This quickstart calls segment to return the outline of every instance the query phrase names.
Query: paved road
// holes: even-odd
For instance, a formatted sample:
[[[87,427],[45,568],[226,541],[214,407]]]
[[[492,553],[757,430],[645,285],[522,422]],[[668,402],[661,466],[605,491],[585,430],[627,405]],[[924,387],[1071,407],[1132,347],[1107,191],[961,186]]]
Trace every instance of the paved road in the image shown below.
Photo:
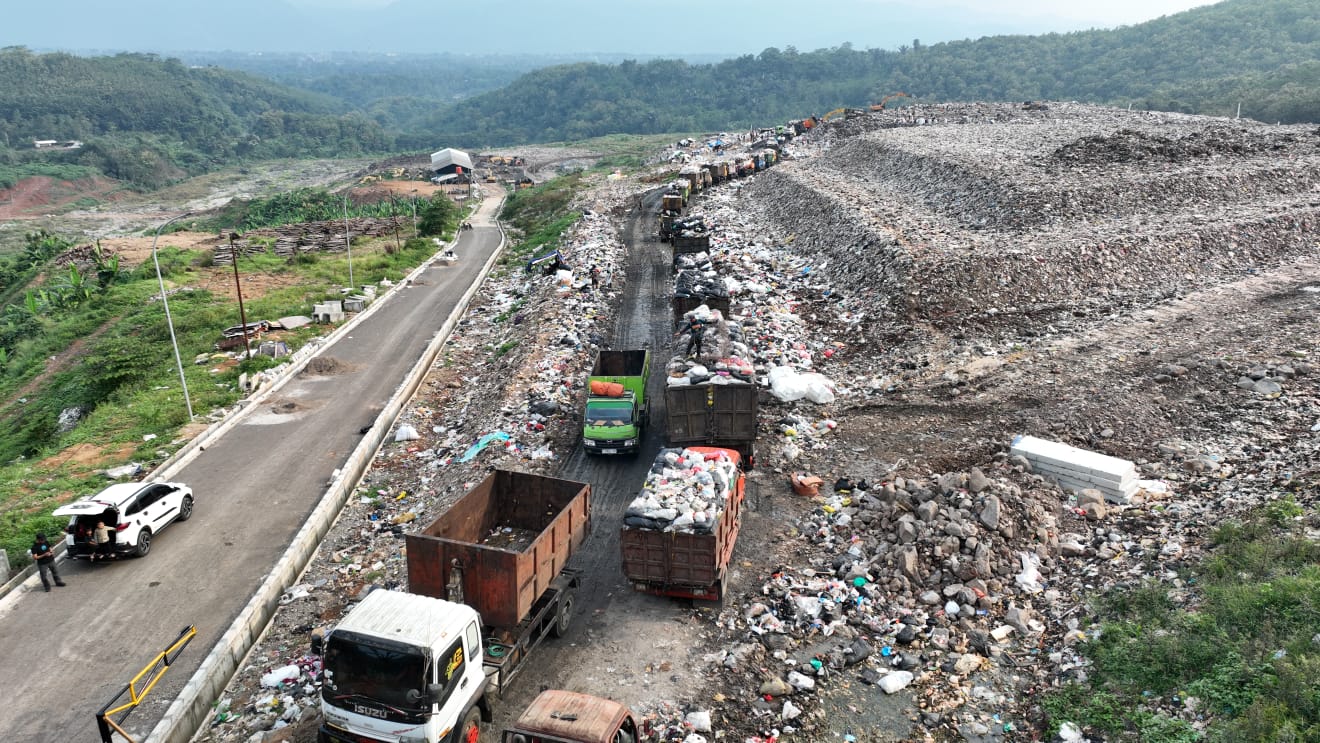
[[[0,740],[97,741],[94,715],[138,670],[191,623],[198,628],[197,637],[126,726],[135,737],[144,737],[281,556],[326,489],[333,475],[361,440],[359,430],[372,421],[420,357],[497,246],[501,235],[489,220],[495,203],[489,199],[470,231],[462,233],[457,265],[428,267],[411,286],[402,287],[351,332],[320,355],[337,360],[347,371],[328,375],[300,374],[172,477],[193,486],[197,498],[194,518],[163,531],[147,558],[98,565],[64,562],[61,572],[69,586],[49,592],[18,590],[0,602],[0,686],[7,696],[0,708]]]

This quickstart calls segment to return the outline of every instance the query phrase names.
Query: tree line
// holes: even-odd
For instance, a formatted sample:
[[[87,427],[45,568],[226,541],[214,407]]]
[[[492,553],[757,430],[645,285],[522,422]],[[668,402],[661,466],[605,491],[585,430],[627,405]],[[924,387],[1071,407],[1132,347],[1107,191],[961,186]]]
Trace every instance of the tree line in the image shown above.
[[[863,107],[899,90],[916,102],[1070,100],[1211,115],[1235,115],[1241,103],[1242,115],[1270,123],[1320,122],[1320,20],[1312,0],[1230,0],[1145,23],[1113,29],[1033,36],[1001,36],[926,45],[917,40],[896,50],[854,49],[850,44],[803,53],[790,46],[700,66],[669,60],[609,65],[579,63],[536,70],[501,88],[435,112],[419,129],[459,146],[471,147],[514,142],[575,140],[619,131],[638,134],[729,129],[825,113],[839,106]]]
[[[822,114],[840,106],[863,107],[899,90],[910,95],[899,102],[1071,100],[1212,115],[1241,115],[1265,122],[1320,122],[1320,14],[1314,13],[1314,0],[1228,0],[1146,23],[1114,29],[1034,36],[1001,36],[926,45],[916,40],[895,50],[855,49],[849,44],[807,52],[774,48],[705,65],[669,60],[558,64],[523,74],[501,88],[463,97],[489,87],[510,68],[490,69],[465,81],[452,77],[429,85],[415,84],[430,63],[416,60],[396,64],[403,81],[387,82],[391,67],[377,61],[345,62],[331,75],[294,68],[279,74],[265,67],[255,68],[284,82],[219,67],[197,67],[143,53],[87,58],[64,54],[36,54],[22,48],[0,49],[0,155],[0,169],[36,162],[90,167],[142,187],[155,187],[187,175],[246,159],[348,155],[575,140],[616,133],[645,134],[726,130]],[[30,139],[82,139],[88,144],[76,152],[32,152]]]
[[[0,50],[0,149],[0,167],[32,164],[86,166],[144,188],[152,188],[238,160],[388,152],[394,140],[379,123],[334,97],[286,86],[244,73],[212,67],[187,67],[179,61],[146,54],[82,57],[63,53],[37,54],[19,46]],[[85,146],[74,150],[34,151],[33,139],[80,140]]]

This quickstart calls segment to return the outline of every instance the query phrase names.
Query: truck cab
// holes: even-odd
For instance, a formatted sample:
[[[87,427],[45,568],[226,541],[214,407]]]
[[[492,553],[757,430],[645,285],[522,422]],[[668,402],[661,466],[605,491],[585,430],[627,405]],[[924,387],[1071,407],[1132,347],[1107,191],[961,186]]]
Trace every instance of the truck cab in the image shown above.
[[[645,426],[649,419],[649,406],[646,395],[650,366],[650,355],[648,350],[629,350],[619,351],[601,350],[598,355],[588,381],[589,391],[583,414],[583,446],[587,454],[610,454],[635,453],[640,449]]]
[[[492,717],[487,704],[480,615],[469,606],[429,597],[378,589],[368,594],[323,640],[322,724],[318,737],[319,743],[410,742],[443,743],[476,740],[482,721]]]
[[[588,399],[584,414],[584,446],[587,453],[612,454],[634,452],[639,448],[644,424],[633,392],[626,392],[618,397],[594,396]]]
[[[611,700],[573,692],[557,690],[548,690],[541,693],[522,714],[514,725],[503,732],[501,743],[637,743],[639,739],[638,724],[627,707]]]

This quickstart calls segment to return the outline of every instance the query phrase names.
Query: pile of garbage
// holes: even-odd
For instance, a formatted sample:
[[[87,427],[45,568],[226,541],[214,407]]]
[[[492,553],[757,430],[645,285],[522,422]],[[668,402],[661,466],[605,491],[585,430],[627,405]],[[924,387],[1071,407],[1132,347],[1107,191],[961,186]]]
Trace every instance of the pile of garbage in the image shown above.
[[[696,253],[677,253],[674,257],[674,270],[679,273],[685,271],[696,271],[702,273],[714,272],[717,270],[712,255],[704,250]]]
[[[661,449],[647,476],[640,494],[627,506],[624,522],[627,527],[657,531],[703,534],[712,533],[728,501],[738,477],[738,466],[723,449],[706,452],[687,448]]]
[[[683,236],[699,236],[707,232],[706,217],[701,214],[692,214],[688,216],[673,219],[672,228],[674,233]]]
[[[913,107],[906,117],[929,113],[926,124],[835,133],[814,161],[797,168],[777,168],[748,183],[746,204],[763,222],[795,236],[794,250],[819,263],[828,263],[832,284],[855,288],[843,307],[856,312],[881,310],[890,316],[955,330],[969,326],[1006,332],[1047,329],[1057,320],[1097,316],[1158,302],[1194,286],[1204,286],[1292,259],[1315,242],[1320,213],[1307,195],[1320,177],[1320,138],[1309,128],[1064,104],[1045,114],[970,103],[962,107]]]
[[[705,384],[724,384],[755,383],[756,369],[750,359],[753,353],[745,341],[745,335],[740,322],[724,319],[723,315],[703,304],[684,315],[685,331],[677,336],[679,345],[666,368],[667,373],[666,384],[671,387]],[[684,346],[692,333],[700,333],[700,355],[684,353]]]
[[[730,294],[726,281],[713,267],[697,268],[703,264],[693,261],[698,265],[691,268],[681,268],[675,275],[674,297],[690,297],[703,299],[716,298],[727,298]],[[701,253],[696,255],[706,256],[705,261],[709,260],[708,254]]]

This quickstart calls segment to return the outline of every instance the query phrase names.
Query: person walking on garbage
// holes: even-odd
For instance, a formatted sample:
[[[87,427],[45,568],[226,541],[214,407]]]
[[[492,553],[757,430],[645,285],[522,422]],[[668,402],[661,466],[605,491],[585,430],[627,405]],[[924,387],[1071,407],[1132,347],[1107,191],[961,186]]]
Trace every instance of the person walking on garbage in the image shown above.
[[[36,533],[34,542],[29,551],[38,567],[42,583],[47,593],[51,591],[50,579],[54,579],[55,586],[62,587],[66,585],[61,579],[55,566],[55,555],[44,534]]]
[[[677,337],[684,333],[688,333],[688,343],[685,355],[689,358],[700,358],[702,351],[703,333],[705,324],[704,320],[696,316],[691,316],[687,318],[685,326],[674,336]]]

